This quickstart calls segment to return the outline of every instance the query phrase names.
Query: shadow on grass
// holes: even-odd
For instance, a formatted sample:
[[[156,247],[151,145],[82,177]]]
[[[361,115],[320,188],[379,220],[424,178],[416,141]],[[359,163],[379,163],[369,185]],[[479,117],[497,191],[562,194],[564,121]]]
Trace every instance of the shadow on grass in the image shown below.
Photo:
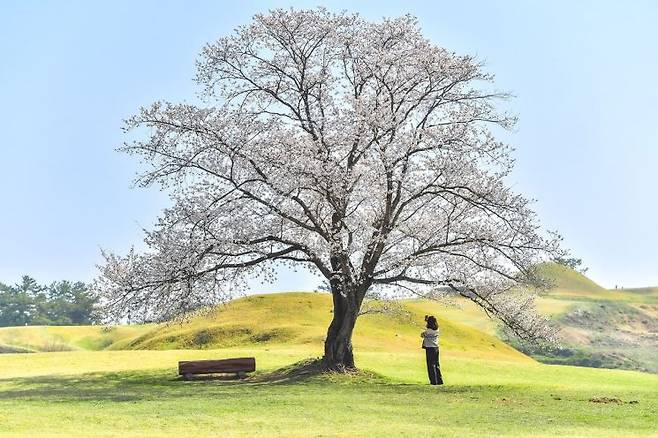
[[[110,373],[92,373],[76,375],[46,376],[0,379],[0,401],[14,399],[44,401],[105,401],[124,402],[191,397],[210,397],[218,399],[244,394],[256,393],[266,388],[279,389],[284,392],[296,386],[312,385],[317,386],[353,386],[355,390],[368,390],[380,392],[416,392],[420,394],[428,392],[436,392],[437,388],[429,385],[400,382],[367,370],[362,370],[346,373],[327,372],[316,359],[308,359],[273,371],[259,372],[240,380],[232,376],[218,376],[198,377],[191,380],[185,380],[168,370],[141,371]],[[484,391],[486,387],[478,386],[463,386],[453,387],[448,386],[437,389],[445,393],[476,393]]]
[[[354,370],[343,372],[337,372],[328,370],[320,358],[309,358],[269,372],[257,373],[245,379],[247,384],[259,385],[296,384],[308,382],[315,383],[325,382],[326,383],[337,383],[350,384],[369,383],[390,384],[391,380],[382,375],[366,370]]]
[[[239,377],[235,374],[211,374],[191,375],[186,378],[180,377],[176,380],[188,382],[204,382],[213,381],[231,383],[245,385],[263,385],[286,384],[293,384],[302,382],[328,374],[319,359],[306,359],[272,371],[254,373],[242,378]],[[364,374],[364,372],[359,371],[349,374],[355,376]]]

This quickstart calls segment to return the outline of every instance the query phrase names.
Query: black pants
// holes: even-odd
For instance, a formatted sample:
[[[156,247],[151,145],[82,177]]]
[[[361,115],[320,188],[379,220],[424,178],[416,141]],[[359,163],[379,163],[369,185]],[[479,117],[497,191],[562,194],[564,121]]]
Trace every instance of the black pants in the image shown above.
[[[439,364],[439,351],[437,347],[425,348],[426,354],[426,360],[428,373],[430,384],[435,385],[442,385],[443,383],[442,377]]]

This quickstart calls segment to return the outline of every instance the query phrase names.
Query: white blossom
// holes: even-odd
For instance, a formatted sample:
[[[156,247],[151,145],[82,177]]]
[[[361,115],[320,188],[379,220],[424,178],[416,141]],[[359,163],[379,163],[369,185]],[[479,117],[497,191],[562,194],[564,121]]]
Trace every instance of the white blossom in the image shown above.
[[[342,296],[355,318],[367,293],[388,290],[397,295],[437,296],[448,292],[469,298],[525,338],[549,337],[552,329],[534,311],[532,296],[522,286],[537,285],[533,265],[559,252],[558,238],[542,232],[528,199],[512,191],[505,182],[513,166],[512,148],[493,137],[496,130],[513,128],[516,118],[498,108],[509,95],[493,89],[493,78],[474,57],[457,55],[424,38],[414,17],[407,16],[369,23],[357,15],[316,10],[273,10],[204,48],[196,66],[202,106],[157,101],[127,121],[126,130],[146,129],[144,138],[126,145],[122,150],[140,157],[148,165],[137,181],[143,185],[160,184],[172,194],[173,206],[165,210],[154,229],[146,233],[147,252],[119,257],[108,253],[97,285],[112,316],[118,316],[130,309],[148,319],[166,318],[231,297],[250,276],[275,277],[274,263],[303,264],[328,280],[334,295]]]

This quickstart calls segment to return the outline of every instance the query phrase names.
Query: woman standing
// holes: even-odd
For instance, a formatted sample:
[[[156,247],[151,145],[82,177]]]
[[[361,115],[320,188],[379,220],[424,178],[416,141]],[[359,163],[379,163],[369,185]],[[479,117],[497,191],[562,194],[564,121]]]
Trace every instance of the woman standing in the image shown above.
[[[421,335],[423,339],[422,347],[426,352],[426,360],[430,384],[435,385],[442,385],[443,383],[442,377],[439,364],[439,353],[438,344],[439,328],[437,320],[434,316],[430,316],[426,315],[425,318],[427,329],[422,332]]]

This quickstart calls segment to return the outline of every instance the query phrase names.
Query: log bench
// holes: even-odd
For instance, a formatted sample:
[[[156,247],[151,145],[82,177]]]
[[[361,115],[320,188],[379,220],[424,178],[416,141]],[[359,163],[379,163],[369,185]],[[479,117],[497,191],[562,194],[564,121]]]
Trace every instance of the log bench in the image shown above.
[[[178,361],[178,374],[182,376],[185,380],[189,380],[193,375],[202,374],[229,373],[235,373],[240,378],[244,378],[246,373],[255,371],[255,358],[251,357],[246,357],[242,358],[235,358],[219,360]]]

